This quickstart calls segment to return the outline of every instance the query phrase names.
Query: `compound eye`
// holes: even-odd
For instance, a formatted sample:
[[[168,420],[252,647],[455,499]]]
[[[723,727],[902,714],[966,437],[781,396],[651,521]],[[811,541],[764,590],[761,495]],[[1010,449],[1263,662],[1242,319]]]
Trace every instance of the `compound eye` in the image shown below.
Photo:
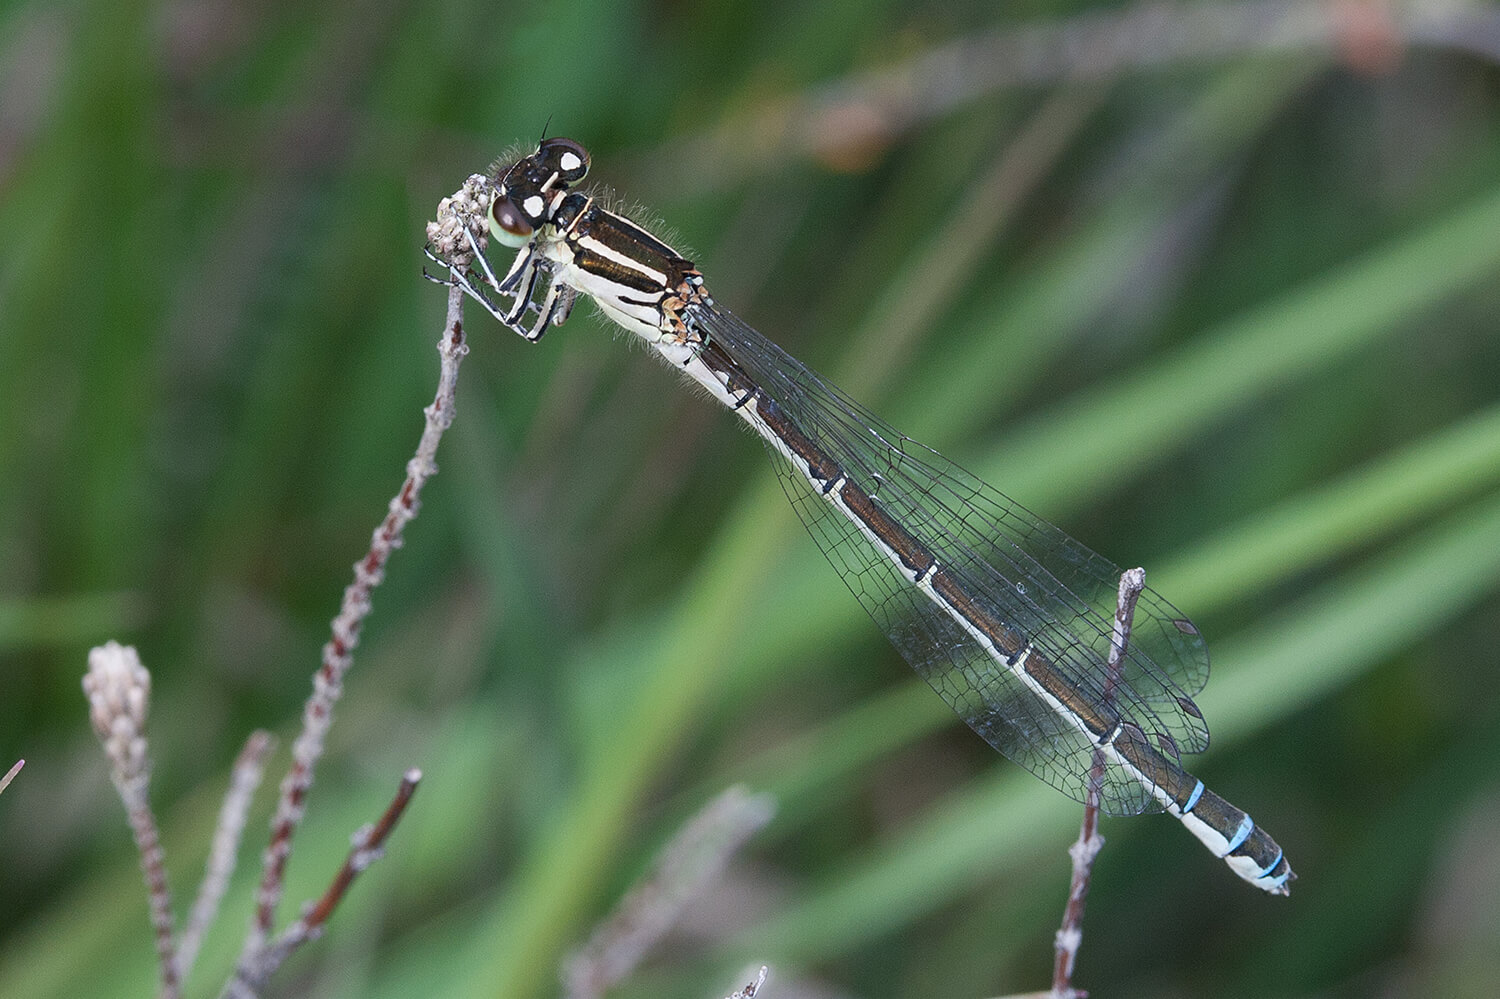
[[[519,247],[525,244],[531,236],[534,230],[532,225],[509,198],[497,195],[492,202],[489,214],[489,227],[493,236],[504,245],[512,247]]]
[[[572,185],[583,179],[589,169],[590,159],[588,152],[581,144],[573,140],[561,137],[543,139],[538,148],[536,157],[551,170],[556,172],[561,182],[566,185]]]

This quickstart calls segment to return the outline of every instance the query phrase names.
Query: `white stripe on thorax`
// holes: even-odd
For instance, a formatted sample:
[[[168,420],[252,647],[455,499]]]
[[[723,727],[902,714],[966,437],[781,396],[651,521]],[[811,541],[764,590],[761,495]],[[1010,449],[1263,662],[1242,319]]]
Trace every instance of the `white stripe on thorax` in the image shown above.
[[[622,253],[593,237],[585,235],[576,239],[579,246],[592,252],[625,268],[647,276],[654,283],[666,289],[667,277],[665,273],[645,266],[635,259]]]

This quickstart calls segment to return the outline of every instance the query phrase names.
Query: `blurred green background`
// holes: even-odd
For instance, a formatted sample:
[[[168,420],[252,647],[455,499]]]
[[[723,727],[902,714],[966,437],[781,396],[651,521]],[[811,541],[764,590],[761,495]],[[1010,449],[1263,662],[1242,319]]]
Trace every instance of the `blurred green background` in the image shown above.
[[[423,223],[467,175],[546,128],[590,146],[595,174],[692,250],[717,298],[888,418],[1147,580],[1198,622],[1216,658],[1203,705],[1215,744],[1191,769],[1275,834],[1301,877],[1287,901],[1245,887],[1166,817],[1106,820],[1077,979],[1097,996],[1490,995],[1500,966],[1500,873],[1492,833],[1500,807],[1500,88],[1495,7],[1400,6],[1392,23],[1360,3],[1113,7],[1076,3],[555,3],[5,3],[0,20],[0,761],[29,763],[0,801],[0,997],[151,995],[154,961],[136,859],[78,688],[88,648],[112,637],[137,646],[153,674],[154,791],[180,911],[194,890],[231,760],[255,726],[283,737],[241,850],[241,869],[187,994],[215,995],[244,933],[270,802],[340,592],[402,476],[433,392],[445,294],[421,279]],[[275,979],[276,996],[556,995],[557,968],[692,811],[737,780],[779,795],[780,813],[618,995],[712,999],[738,987],[747,964],[773,966],[766,996],[975,997],[1045,987],[1080,809],[975,739],[886,645],[795,522],[757,442],[585,308],[534,347],[470,311],[457,423],[367,626],[293,857],[284,917],[323,888],[357,826],[379,814],[407,766],[427,776],[385,859],[358,882],[328,930]]]

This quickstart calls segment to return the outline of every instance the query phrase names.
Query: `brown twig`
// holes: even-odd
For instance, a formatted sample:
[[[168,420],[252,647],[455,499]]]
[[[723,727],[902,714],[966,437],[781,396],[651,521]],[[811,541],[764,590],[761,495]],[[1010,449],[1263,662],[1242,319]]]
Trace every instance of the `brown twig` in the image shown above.
[[[450,287],[445,330],[439,344],[441,367],[438,389],[433,403],[424,410],[425,426],[415,455],[408,463],[406,480],[390,504],[387,516],[373,534],[370,549],[354,566],[354,580],[345,590],[341,607],[331,626],[332,637],[324,647],[321,665],[314,675],[313,690],[304,707],[302,730],[293,744],[291,766],[282,781],[268,847],[265,851],[254,919],[240,957],[240,965],[253,964],[269,940],[284,885],[285,870],[325,738],[365,618],[370,610],[372,592],[383,579],[384,567],[394,549],[400,545],[404,528],[417,514],[422,486],[436,471],[435,455],[442,436],[453,421],[458,368],[467,350],[461,320],[462,292]]]
[[[180,989],[170,892],[159,831],[149,804],[150,760],[144,726],[149,712],[150,678],[135,649],[112,641],[91,650],[83,687],[90,704],[90,719],[111,764],[111,779],[124,805],[140,858],[160,967],[160,999],[178,999]]]
[[[1079,837],[1069,850],[1072,866],[1069,896],[1061,926],[1055,937],[1054,977],[1050,996],[1054,999],[1083,999],[1087,993],[1072,986],[1071,982],[1082,937],[1082,924],[1093,864],[1105,840],[1097,831],[1100,793],[1107,765],[1103,753],[1095,750]],[[1144,584],[1144,569],[1136,568],[1121,573],[1104,689],[1104,704],[1112,705],[1128,646],[1135,608]]]
[[[253,962],[240,965],[223,992],[224,999],[254,999],[265,983],[296,949],[319,936],[327,920],[340,903],[354,880],[372,864],[381,858],[385,842],[403,815],[422,777],[421,770],[411,769],[404,774],[394,797],[381,817],[375,824],[362,827],[351,836],[351,849],[345,861],[317,902],[307,904],[303,915],[288,926],[271,944],[260,951]]]
[[[349,886],[356,876],[381,857],[385,841],[404,813],[422,777],[421,770],[413,768],[404,774],[395,796],[380,820],[372,826],[365,826],[354,834],[351,851],[345,863],[321,898],[301,920],[304,935],[315,934],[323,925],[342,899]],[[295,924],[284,936],[292,934]]]

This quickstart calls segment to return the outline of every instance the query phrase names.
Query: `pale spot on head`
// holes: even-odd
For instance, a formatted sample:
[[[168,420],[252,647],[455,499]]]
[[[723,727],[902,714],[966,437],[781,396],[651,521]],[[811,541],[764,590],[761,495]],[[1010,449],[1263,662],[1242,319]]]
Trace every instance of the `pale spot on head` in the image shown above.
[[[560,159],[560,165],[564,171],[571,172],[579,168],[582,164],[581,160],[573,152],[565,152]]]
[[[540,217],[545,207],[545,203],[539,195],[532,195],[523,202],[523,208],[529,217]]]

